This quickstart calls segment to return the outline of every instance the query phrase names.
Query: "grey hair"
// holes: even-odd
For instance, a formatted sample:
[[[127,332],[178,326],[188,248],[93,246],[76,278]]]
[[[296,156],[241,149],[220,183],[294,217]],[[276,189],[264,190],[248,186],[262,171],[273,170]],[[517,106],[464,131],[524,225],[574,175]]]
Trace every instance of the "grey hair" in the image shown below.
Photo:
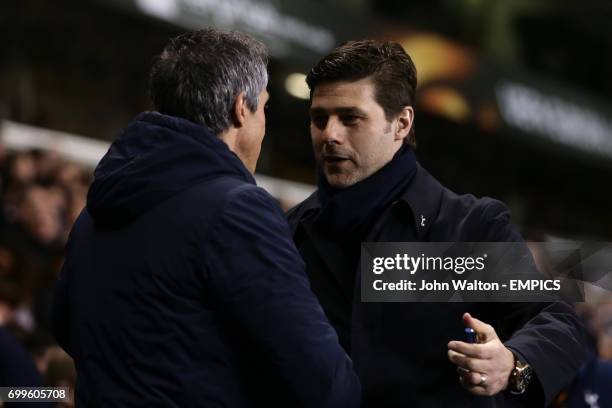
[[[245,92],[247,106],[252,112],[256,112],[259,102],[259,94],[266,88],[268,81],[267,65],[269,56],[266,47],[261,43],[246,33],[209,28],[186,33],[172,39],[154,63],[150,75],[150,93],[155,109],[161,113],[180,117],[205,126],[218,135],[230,127],[233,119],[233,108],[236,98],[241,92]]]

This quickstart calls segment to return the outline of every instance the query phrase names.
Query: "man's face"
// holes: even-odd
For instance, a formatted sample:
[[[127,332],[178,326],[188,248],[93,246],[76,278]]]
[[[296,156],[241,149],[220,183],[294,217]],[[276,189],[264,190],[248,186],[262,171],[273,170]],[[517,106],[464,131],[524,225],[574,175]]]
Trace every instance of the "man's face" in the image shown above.
[[[312,97],[310,112],[311,121],[310,128],[311,136],[316,159],[330,185],[341,188],[350,186],[370,176],[390,161],[401,146],[403,138],[396,135],[397,121],[387,122],[383,108],[375,101],[375,87],[369,77],[358,81],[325,83],[315,87]]]
[[[245,135],[239,139],[239,144],[238,148],[241,154],[238,154],[241,158],[247,168],[254,173],[261,149],[261,145],[265,134],[266,119],[265,114],[265,107],[270,96],[265,88],[259,95],[259,100],[256,111],[252,112],[247,109],[246,118],[244,125],[244,130]]]

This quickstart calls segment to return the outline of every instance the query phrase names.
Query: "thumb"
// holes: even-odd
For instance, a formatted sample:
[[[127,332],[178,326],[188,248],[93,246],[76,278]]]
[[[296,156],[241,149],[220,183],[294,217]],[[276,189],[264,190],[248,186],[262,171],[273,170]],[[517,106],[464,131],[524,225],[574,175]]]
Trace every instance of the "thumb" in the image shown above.
[[[463,317],[463,321],[466,327],[474,329],[478,336],[479,342],[485,343],[498,338],[496,333],[494,329],[491,325],[485,323],[473,317],[468,313],[464,313]]]

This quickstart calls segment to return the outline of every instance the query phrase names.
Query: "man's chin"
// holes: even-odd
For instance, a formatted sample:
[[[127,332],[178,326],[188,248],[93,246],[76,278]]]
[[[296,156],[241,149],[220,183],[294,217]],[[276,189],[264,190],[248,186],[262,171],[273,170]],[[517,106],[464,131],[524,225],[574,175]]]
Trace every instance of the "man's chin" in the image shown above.
[[[346,188],[351,186],[357,182],[355,178],[348,174],[342,173],[336,173],[324,172],[327,181],[329,185],[335,188]]]

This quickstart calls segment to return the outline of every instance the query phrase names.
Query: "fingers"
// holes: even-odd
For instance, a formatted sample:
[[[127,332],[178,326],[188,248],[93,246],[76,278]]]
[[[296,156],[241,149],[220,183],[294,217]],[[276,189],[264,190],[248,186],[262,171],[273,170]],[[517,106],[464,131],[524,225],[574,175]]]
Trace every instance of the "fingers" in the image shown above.
[[[449,341],[448,346],[448,359],[457,366],[457,370],[461,384],[464,388],[474,395],[487,396],[494,395],[504,389],[509,375],[505,362],[504,350],[507,350],[500,341],[493,327],[473,317],[468,313],[464,313],[463,318],[464,325],[475,330],[478,335],[479,342],[474,344],[458,341]]]
[[[471,358],[463,354],[456,352],[452,350],[448,350],[448,357],[451,362],[457,366],[465,370],[471,371],[482,372],[489,368],[486,360],[477,359]]]
[[[470,357],[481,359],[491,359],[491,351],[490,347],[486,344],[475,344],[467,343],[459,341],[450,341],[447,346],[450,349]]]
[[[492,339],[496,339],[497,335],[494,329],[491,325],[485,323],[473,317],[468,313],[463,314],[463,321],[466,327],[469,327],[475,330],[478,334],[480,342],[487,342]]]
[[[487,376],[478,372],[460,372],[460,381],[464,387],[469,388],[479,387],[483,389],[486,388],[486,384]],[[483,379],[485,380],[483,384]]]
[[[488,378],[484,375],[485,382],[486,383],[482,384],[483,374],[473,372],[469,373],[461,373],[459,376],[459,380],[461,384],[466,390],[475,395],[482,396],[490,396],[495,394],[488,386]]]

